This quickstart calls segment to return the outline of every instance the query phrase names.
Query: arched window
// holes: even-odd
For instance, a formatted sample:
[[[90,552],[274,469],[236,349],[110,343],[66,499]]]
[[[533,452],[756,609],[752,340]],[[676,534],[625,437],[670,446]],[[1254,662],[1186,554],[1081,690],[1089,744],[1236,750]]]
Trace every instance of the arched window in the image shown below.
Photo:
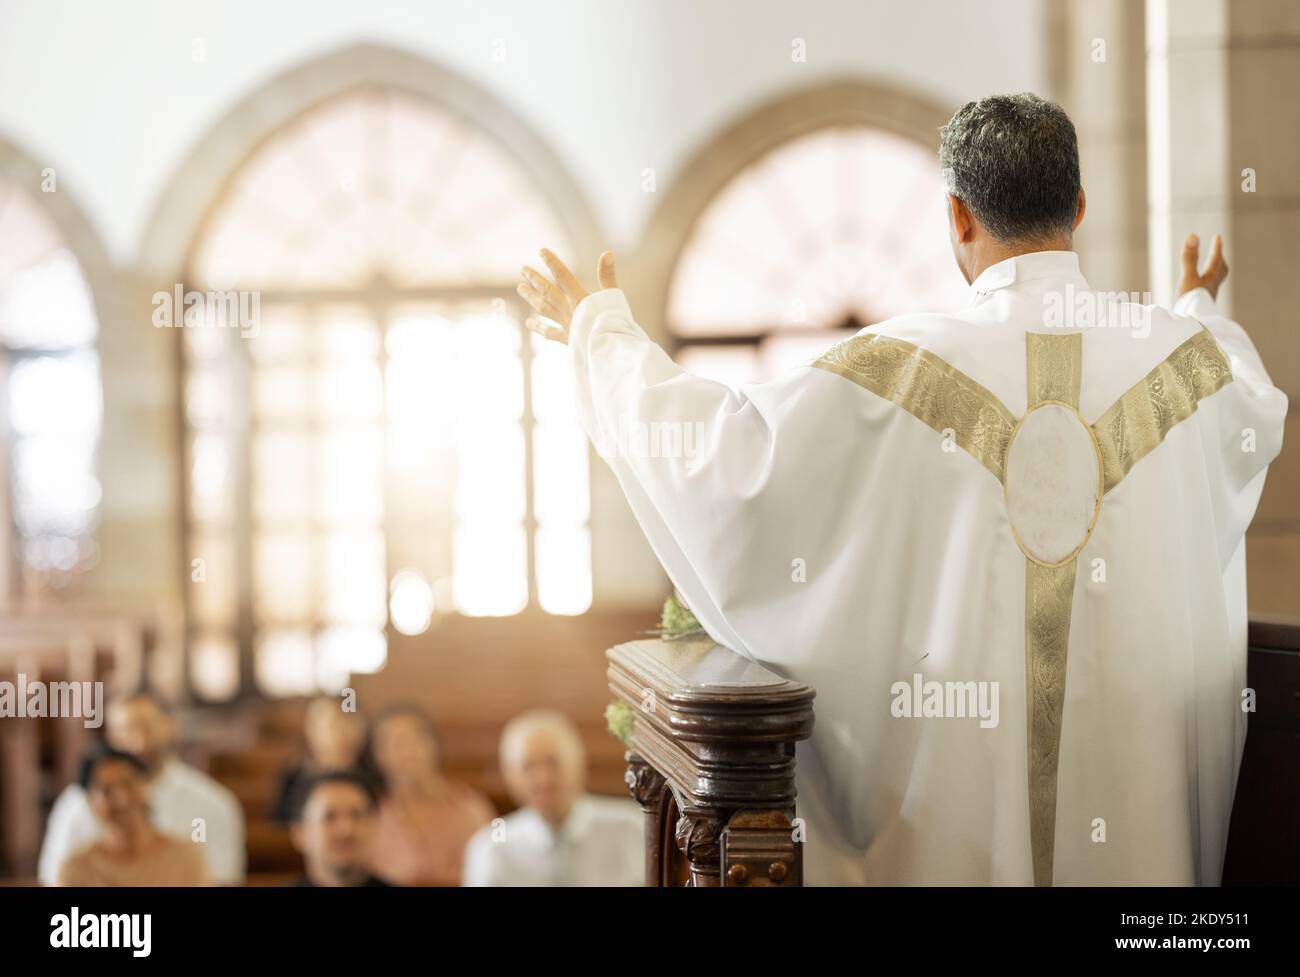
[[[98,561],[94,538],[101,493],[96,466],[103,412],[97,345],[98,324],[91,292],[80,266],[58,229],[34,197],[9,180],[0,176],[0,389],[4,394],[0,423],[5,449],[0,468],[5,483],[0,505],[6,538],[6,597],[31,599],[43,593],[68,589],[82,572]]]
[[[471,122],[412,94],[384,86],[364,86],[320,103],[266,140],[239,170],[207,219],[191,253],[186,288],[208,297],[203,309],[256,310],[257,323],[185,327],[183,343],[187,432],[188,553],[203,584],[190,587],[191,672],[197,690],[212,699],[232,695],[239,686],[239,645],[249,642],[257,686],[268,694],[294,694],[337,686],[348,673],[378,670],[386,662],[388,626],[409,635],[424,631],[434,613],[509,616],[533,606],[552,614],[581,614],[592,600],[586,443],[576,417],[563,349],[531,340],[513,284],[539,244],[569,248],[564,227],[518,160]]]
[[[688,369],[735,385],[769,376],[819,353],[845,335],[900,313],[954,309],[963,301],[964,283],[954,264],[946,234],[945,193],[934,150],[904,136],[865,124],[831,125],[790,138],[739,170],[713,197],[692,224],[669,278],[665,322],[678,347],[677,359]]]

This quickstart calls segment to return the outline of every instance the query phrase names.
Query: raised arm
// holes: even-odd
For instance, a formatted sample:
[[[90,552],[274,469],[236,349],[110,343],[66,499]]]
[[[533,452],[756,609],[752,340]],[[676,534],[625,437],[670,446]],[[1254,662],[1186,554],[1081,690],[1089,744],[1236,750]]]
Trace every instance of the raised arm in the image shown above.
[[[1216,234],[1212,240],[1210,252],[1204,270],[1199,270],[1199,240],[1196,235],[1189,235],[1184,244],[1181,259],[1182,273],[1177,289],[1178,296],[1173,307],[1174,313],[1194,317],[1209,329],[1229,359],[1234,378],[1257,393],[1263,394],[1274,389],[1260,357],[1244,329],[1221,313],[1216,305],[1217,293],[1229,271],[1223,252],[1221,236]]]
[[[602,289],[589,295],[551,252],[542,252],[553,280],[528,267],[519,291],[546,320],[530,319],[529,326],[541,335],[570,345],[584,427],[614,472],[654,552],[703,625],[715,639],[740,652],[753,655],[731,614],[747,542],[760,533],[765,506],[756,502],[772,476],[775,439],[770,419],[759,405],[725,385],[686,373],[637,325],[615,275],[612,255],[603,254],[597,271]]]
[[[1228,359],[1233,379],[1212,402],[1220,423],[1206,435],[1217,438],[1217,443],[1208,444],[1206,453],[1220,517],[1220,547],[1224,560],[1232,556],[1254,515],[1262,489],[1266,468],[1281,450],[1288,398],[1273,385],[1256,349],[1243,327],[1221,313],[1216,304],[1217,291],[1229,273],[1220,236],[1215,234],[1204,270],[1199,265],[1199,239],[1193,234],[1186,239],[1182,254],[1182,271],[1173,313],[1192,317],[1209,330]]]

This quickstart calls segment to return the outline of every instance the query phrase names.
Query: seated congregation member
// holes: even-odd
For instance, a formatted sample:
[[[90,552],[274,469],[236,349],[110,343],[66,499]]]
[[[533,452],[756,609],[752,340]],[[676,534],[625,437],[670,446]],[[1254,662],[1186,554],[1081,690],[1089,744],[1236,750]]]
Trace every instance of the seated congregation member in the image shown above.
[[[369,872],[368,861],[375,834],[376,795],[370,781],[352,771],[329,771],[303,782],[297,798],[298,808],[290,832],[293,845],[303,856],[306,872],[297,885],[319,887],[383,887],[389,884]]]
[[[147,768],[132,755],[101,745],[83,761],[78,783],[100,828],[98,837],[70,855],[58,869],[58,884],[66,886],[194,886],[206,883],[206,867],[201,845],[184,837],[162,834],[150,821],[146,798]]]
[[[644,882],[644,820],[640,809],[630,800],[598,797],[584,793],[586,755],[578,730],[565,716],[549,710],[535,710],[512,719],[503,733],[500,751],[501,768],[510,793],[521,809],[479,832],[470,843],[466,857],[464,884],[477,886],[634,886]]]
[[[307,781],[322,772],[334,770],[358,770],[366,735],[366,721],[359,712],[345,710],[339,697],[321,696],[309,701],[304,718],[305,754],[301,762],[282,773],[273,819],[283,823],[290,823],[294,817],[298,794]]]
[[[371,761],[382,781],[377,837],[372,856],[372,870],[398,885],[458,885],[465,846],[477,830],[490,822],[496,812],[486,797],[469,786],[450,779],[441,773],[441,743],[431,718],[414,706],[398,706],[385,711],[374,723],[369,750]]]
[[[174,754],[177,728],[174,720],[155,696],[140,691],[111,702],[105,723],[108,746],[134,757],[144,768],[147,810],[155,828],[167,834],[195,841],[205,858],[209,880],[218,884],[240,884],[245,874],[244,825],[242,808],[233,794],[204,773],[182,762]],[[59,869],[71,853],[98,838],[100,828],[83,786],[71,784],[59,795],[50,813],[38,866],[40,880],[48,886],[57,883]]]

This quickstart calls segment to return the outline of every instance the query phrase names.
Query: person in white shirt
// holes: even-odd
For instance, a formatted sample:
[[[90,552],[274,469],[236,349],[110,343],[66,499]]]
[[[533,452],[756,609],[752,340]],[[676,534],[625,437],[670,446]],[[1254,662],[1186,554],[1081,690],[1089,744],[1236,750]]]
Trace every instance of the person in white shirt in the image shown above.
[[[817,726],[798,752],[799,817],[805,822],[807,882],[955,884],[1218,884],[1247,722],[1245,540],[1270,462],[1279,454],[1287,405],[1245,332],[1215,305],[1227,269],[1217,235],[1203,272],[1195,236],[1186,241],[1178,300],[1172,311],[1089,289],[1071,239],[1086,210],[1074,127],[1060,107],[1024,93],[967,103],[939,135],[953,256],[970,286],[967,307],[952,314],[910,314],[873,325],[773,381],[732,388],[682,371],[635,321],[606,252],[596,272],[602,290],[589,294],[553,253],[543,252],[551,277],[525,267],[520,292],[538,314],[529,328],[570,347],[583,423],[613,471],[660,562],[712,638],[817,690]],[[613,431],[699,429],[690,454],[620,444]]]
[[[644,816],[635,802],[585,794],[585,751],[578,731],[564,715],[547,710],[534,710],[516,717],[505,727],[500,746],[500,763],[508,790],[520,809],[479,830],[467,845],[461,884],[470,886],[637,886],[644,882]]]
[[[106,732],[109,745],[140,760],[148,773],[147,798],[152,823],[162,833],[199,843],[204,854],[208,878],[215,884],[240,885],[245,877],[244,816],[236,796],[216,781],[172,756],[177,725],[158,700],[146,693],[137,693],[112,702],[107,713]],[[99,837],[100,829],[83,788],[72,783],[59,795],[50,813],[38,863],[38,876],[44,885],[57,885],[61,867],[68,857]]]

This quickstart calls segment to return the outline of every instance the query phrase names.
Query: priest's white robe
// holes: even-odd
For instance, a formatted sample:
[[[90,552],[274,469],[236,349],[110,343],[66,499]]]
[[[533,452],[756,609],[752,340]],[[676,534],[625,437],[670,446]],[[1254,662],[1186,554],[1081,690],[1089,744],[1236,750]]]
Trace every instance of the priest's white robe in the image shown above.
[[[1280,449],[1286,404],[1242,328],[1220,314],[1204,289],[1187,294],[1173,308],[1114,306],[1098,320],[1054,329],[1046,325],[1050,303],[1088,293],[1074,252],[1038,252],[1003,261],[978,276],[961,313],[905,315],[870,327],[817,361],[739,390],[683,372],[637,325],[621,290],[594,292],[577,307],[569,336],[583,423],[616,475],[651,547],[712,638],[816,689],[814,733],[797,751],[798,811],[806,826],[805,878],[808,883],[1020,884],[1218,884],[1234,789],[1247,726],[1244,534],[1254,514],[1268,465]],[[1094,524],[1067,577],[1055,577],[1019,540],[1032,534],[1034,504],[1015,535],[1003,481],[1015,424],[1039,402],[1070,400],[1070,383],[1029,379],[1037,349],[1072,351],[1073,411],[1103,456],[1106,482]],[[900,716],[898,689],[915,679],[997,688],[999,719]],[[618,437],[638,424],[692,426],[676,452]],[[1065,674],[1055,701],[1030,702],[1030,690],[1053,685],[1045,665],[1055,649]],[[1044,580],[1063,581],[1061,593],[1048,593]],[[1035,501],[1032,480],[1015,487]]]

